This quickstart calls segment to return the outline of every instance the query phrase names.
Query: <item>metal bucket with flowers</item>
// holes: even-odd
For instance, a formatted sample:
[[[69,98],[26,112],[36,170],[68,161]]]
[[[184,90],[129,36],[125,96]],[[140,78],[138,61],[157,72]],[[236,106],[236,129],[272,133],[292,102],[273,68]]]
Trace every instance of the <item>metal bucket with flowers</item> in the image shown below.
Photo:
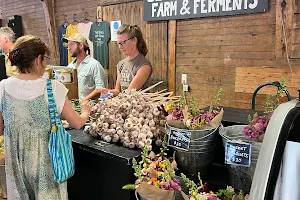
[[[200,170],[202,174],[207,174],[210,165],[214,159],[214,154],[216,143],[218,136],[219,127],[224,113],[223,109],[218,106],[219,104],[222,89],[220,89],[217,94],[214,100],[211,104],[209,110],[205,111],[199,108],[196,104],[193,97],[188,104],[183,93],[182,98],[177,102],[171,102],[165,106],[165,110],[168,112],[168,116],[166,118],[167,123],[166,128],[168,134],[170,135],[171,129],[175,130],[179,133],[185,131],[191,132],[189,146],[188,150],[176,149],[176,160],[178,164],[182,171],[188,174],[197,174]]]
[[[241,191],[236,191],[233,187],[229,186],[228,185],[226,189],[221,189],[219,190],[215,193],[209,190],[207,183],[203,184],[200,176],[199,172],[198,175],[199,183],[197,184],[193,181],[189,179],[183,174],[180,174],[189,190],[187,196],[186,194],[182,192],[182,197],[183,195],[184,200],[248,200],[248,195],[246,195]]]
[[[252,181],[256,167],[256,165],[262,143],[264,136],[266,130],[269,122],[274,111],[280,104],[279,97],[284,93],[286,93],[286,84],[284,79],[282,79],[280,85],[279,89],[272,103],[271,101],[271,97],[267,94],[265,109],[264,113],[262,114],[255,113],[251,118],[250,114],[248,117],[249,125],[237,125],[225,127],[221,127],[219,132],[222,137],[223,141],[224,149],[227,142],[237,141],[241,141],[246,143],[251,144],[251,163],[250,167],[246,167],[233,165],[228,165],[230,184],[234,187],[242,190],[249,193],[251,187]]]

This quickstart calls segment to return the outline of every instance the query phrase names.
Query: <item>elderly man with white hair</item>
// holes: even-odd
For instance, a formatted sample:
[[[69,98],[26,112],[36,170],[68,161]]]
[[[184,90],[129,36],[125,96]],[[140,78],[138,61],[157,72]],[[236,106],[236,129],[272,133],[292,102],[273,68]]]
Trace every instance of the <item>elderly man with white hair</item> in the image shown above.
[[[10,60],[8,59],[8,55],[10,51],[11,48],[12,50],[15,40],[15,34],[13,30],[11,28],[7,27],[1,27],[0,30],[0,50],[3,50],[5,54],[5,64],[7,76],[15,76],[18,72],[17,73],[17,69],[15,66],[11,66]]]

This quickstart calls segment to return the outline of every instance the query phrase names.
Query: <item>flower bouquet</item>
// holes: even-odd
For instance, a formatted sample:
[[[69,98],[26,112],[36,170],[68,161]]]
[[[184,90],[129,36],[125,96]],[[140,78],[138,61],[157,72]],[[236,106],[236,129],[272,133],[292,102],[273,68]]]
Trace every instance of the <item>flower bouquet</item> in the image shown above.
[[[225,189],[220,190],[216,193],[213,192],[208,189],[207,182],[203,185],[202,181],[200,177],[200,173],[198,173],[199,184],[198,185],[193,181],[189,179],[183,174],[180,175],[183,179],[186,185],[189,189],[189,195],[187,195],[182,192],[182,194],[185,200],[248,200],[248,195],[244,196],[243,192],[241,190],[239,193],[235,193],[235,191],[233,187],[229,186]]]
[[[209,107],[209,110],[205,111],[199,108],[196,104],[194,98],[191,99],[189,103],[186,102],[184,94],[182,94],[180,100],[177,102],[171,102],[164,107],[165,111],[167,111],[168,115],[166,118],[168,124],[173,127],[182,129],[197,130],[202,130],[206,129],[215,128],[219,126],[221,122],[224,113],[223,109],[219,107],[220,98],[222,93],[222,87],[218,92],[214,100]]]
[[[244,127],[243,132],[246,138],[256,141],[261,142],[263,141],[264,135],[269,122],[273,113],[280,103],[279,101],[279,97],[283,94],[286,89],[286,83],[285,79],[282,78],[281,83],[281,87],[277,92],[275,96],[274,102],[272,104],[270,95],[267,95],[266,99],[266,103],[265,110],[263,115],[258,115],[258,113],[255,113],[252,118],[249,114],[248,118],[249,123],[248,125]]]
[[[136,189],[140,195],[148,200],[175,200],[175,194],[174,190],[181,190],[179,183],[179,181],[175,179],[175,171],[177,168],[176,162],[173,158],[169,159],[165,158],[166,154],[167,147],[166,136],[160,149],[160,154],[156,155],[152,150],[149,154],[149,149],[145,146],[142,153],[142,160],[138,163],[134,157],[133,160],[133,168],[135,172],[134,174],[137,178],[135,184],[131,184],[123,186],[123,189]]]

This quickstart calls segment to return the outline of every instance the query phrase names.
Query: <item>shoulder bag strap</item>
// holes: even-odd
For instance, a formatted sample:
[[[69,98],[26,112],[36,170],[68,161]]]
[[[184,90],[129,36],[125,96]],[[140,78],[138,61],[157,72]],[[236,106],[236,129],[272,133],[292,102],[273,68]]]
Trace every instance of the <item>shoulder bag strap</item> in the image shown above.
[[[61,124],[61,122],[59,116],[57,112],[57,109],[55,101],[53,94],[52,88],[52,84],[51,80],[47,80],[47,89],[48,99],[49,107],[51,122],[52,127],[57,125],[60,126]]]

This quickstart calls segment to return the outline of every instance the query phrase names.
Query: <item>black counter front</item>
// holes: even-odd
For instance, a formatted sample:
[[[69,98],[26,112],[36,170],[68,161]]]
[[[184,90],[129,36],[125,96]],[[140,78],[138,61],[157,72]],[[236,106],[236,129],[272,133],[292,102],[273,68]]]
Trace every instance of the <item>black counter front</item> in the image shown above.
[[[125,200],[135,200],[134,194],[132,191],[122,190],[122,186],[129,183],[134,183],[135,179],[131,163],[132,163],[132,158],[140,156],[140,150],[134,150],[113,144],[107,143],[94,138],[89,135],[82,132],[82,130],[69,130],[68,132],[72,135],[73,147],[75,162],[75,175],[68,180],[68,191],[70,200],[92,200],[96,199],[103,200],[116,200],[120,199]]]

